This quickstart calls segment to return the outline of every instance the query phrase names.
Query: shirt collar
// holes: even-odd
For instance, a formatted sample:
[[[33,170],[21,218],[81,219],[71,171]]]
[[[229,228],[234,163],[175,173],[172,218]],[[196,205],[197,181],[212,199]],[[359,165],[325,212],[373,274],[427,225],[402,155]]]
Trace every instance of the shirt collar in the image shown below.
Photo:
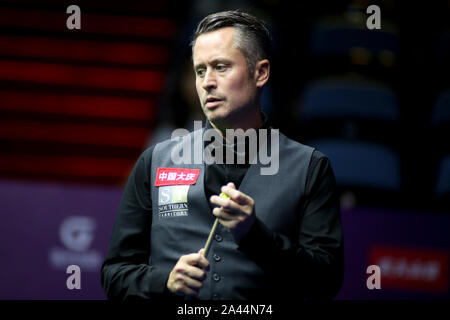
[[[272,127],[269,119],[265,113],[261,112],[263,123],[261,127],[255,130],[263,129],[267,129],[269,131]],[[237,145],[235,144],[227,144],[222,141],[223,147],[225,148],[229,147],[227,148],[233,147],[234,152],[236,153],[237,149],[236,151]],[[208,119],[206,119],[205,127],[205,131],[209,129],[211,129],[215,130]],[[203,148],[205,148],[214,141],[214,139],[208,140],[210,141],[203,140]],[[257,143],[257,149],[259,149],[259,143]],[[259,134],[257,134],[257,139],[259,139]],[[245,150],[248,150],[248,146],[246,146]]]
[[[267,115],[263,112],[261,112],[262,120],[263,118],[263,123],[261,127],[256,130],[263,129],[269,129],[272,127],[270,123],[270,121]],[[205,128],[203,129],[207,130],[210,129],[214,129],[208,119],[206,119]],[[204,146],[205,146],[211,142],[209,141],[207,142],[205,142]]]

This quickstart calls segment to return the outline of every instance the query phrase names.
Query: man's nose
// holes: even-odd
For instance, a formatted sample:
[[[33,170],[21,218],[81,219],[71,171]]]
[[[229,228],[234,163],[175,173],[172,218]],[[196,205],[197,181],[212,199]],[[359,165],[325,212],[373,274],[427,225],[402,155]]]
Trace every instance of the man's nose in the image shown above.
[[[212,89],[216,88],[217,85],[216,78],[212,70],[207,70],[205,76],[203,80],[203,88],[208,91]]]

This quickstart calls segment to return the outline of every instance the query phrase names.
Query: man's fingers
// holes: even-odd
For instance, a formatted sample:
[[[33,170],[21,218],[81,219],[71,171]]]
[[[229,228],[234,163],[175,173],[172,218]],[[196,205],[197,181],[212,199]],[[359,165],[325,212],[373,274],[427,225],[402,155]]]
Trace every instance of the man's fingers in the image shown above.
[[[209,267],[209,262],[203,255],[203,248],[197,253],[189,254],[181,257],[170,274],[167,286],[169,290],[177,294],[190,295],[197,295],[200,289],[203,285],[202,283],[206,276],[206,271]]]
[[[192,254],[186,255],[182,257],[183,261],[188,264],[192,266],[198,266],[202,268],[207,268],[209,267],[209,263],[208,261],[202,254],[198,253],[194,253]]]
[[[234,188],[234,183],[231,187],[232,182],[227,185],[221,187],[221,191],[228,195],[233,201],[241,205],[246,205],[251,203],[251,198],[242,192]]]
[[[215,205],[223,207],[223,206],[227,206],[230,201],[227,199],[222,197],[216,196],[218,195],[214,195],[210,197],[210,202]]]
[[[200,280],[204,280],[206,277],[206,272],[202,269],[198,267],[189,265],[186,265],[183,271],[183,273],[191,278]]]
[[[233,182],[230,182],[226,185],[229,187],[233,189],[237,189],[236,188]]]
[[[199,258],[200,257],[197,261],[196,267],[197,266],[201,268],[204,270],[209,270],[210,264],[208,260],[202,255],[199,254]]]
[[[237,215],[233,213],[231,213],[221,209],[222,208],[214,208],[212,212],[213,212],[213,214],[221,220],[224,221],[233,221],[237,219]]]
[[[186,284],[184,280],[179,280],[178,284],[174,287],[176,288],[174,293],[180,295],[185,295],[194,296],[198,295],[199,289],[196,289],[191,287]]]
[[[199,290],[203,285],[202,282],[185,275],[181,275],[182,279],[179,280],[186,285],[188,287],[195,290]]]
[[[242,207],[237,203],[229,199],[224,198],[214,195],[210,198],[211,203],[220,207],[231,214],[242,214]]]
[[[186,263],[192,266],[196,266],[202,269],[207,270],[209,269],[209,261],[202,255],[204,254],[197,253],[193,253],[191,254],[186,256]]]

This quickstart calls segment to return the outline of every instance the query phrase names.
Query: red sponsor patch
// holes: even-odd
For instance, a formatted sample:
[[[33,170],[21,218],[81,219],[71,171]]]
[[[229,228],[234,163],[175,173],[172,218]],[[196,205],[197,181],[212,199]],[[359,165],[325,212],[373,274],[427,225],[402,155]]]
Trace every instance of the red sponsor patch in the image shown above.
[[[155,182],[155,186],[181,185],[192,185],[196,183],[201,169],[194,169],[172,168],[157,168],[156,178]]]
[[[386,288],[421,291],[444,292],[448,291],[448,272],[449,268],[448,261],[448,252],[443,250],[433,249],[416,248],[412,247],[408,248],[381,246],[376,246],[371,249],[369,256],[369,262],[379,266],[381,271],[381,287]]]

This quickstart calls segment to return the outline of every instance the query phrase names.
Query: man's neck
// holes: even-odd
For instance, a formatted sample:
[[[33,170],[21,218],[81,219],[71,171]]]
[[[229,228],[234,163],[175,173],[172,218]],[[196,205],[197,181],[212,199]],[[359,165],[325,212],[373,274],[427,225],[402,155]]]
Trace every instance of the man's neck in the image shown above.
[[[212,139],[205,139],[202,143],[204,148],[213,143],[214,149],[223,148],[222,156],[226,157],[230,149],[233,153],[235,158],[233,163],[240,164],[249,165],[251,160],[253,159],[251,150],[258,152],[259,149],[260,129],[270,130],[270,122],[267,116],[260,111],[258,124],[250,126],[241,126],[233,128],[227,128],[224,130],[231,129],[240,129],[243,131],[241,137],[241,133],[235,131],[222,133],[219,129],[215,128],[212,123],[208,119],[205,125],[205,130],[210,130],[212,129],[220,134],[221,139],[216,136]],[[256,150],[251,148],[250,143],[256,143]],[[249,128],[256,131],[256,136],[253,132],[248,132]],[[226,163],[226,159],[223,157],[223,163]],[[239,162],[243,160],[245,162]]]
[[[236,129],[241,129],[245,132],[249,129],[258,129],[262,127],[264,123],[264,120],[260,111],[259,109],[258,112],[252,117],[248,117],[252,120],[246,121],[242,121],[238,123],[228,126],[219,126],[213,122],[208,120],[213,128],[219,132],[224,139],[225,141],[226,139],[226,130],[229,129],[238,130]],[[246,119],[241,119],[244,120]]]

